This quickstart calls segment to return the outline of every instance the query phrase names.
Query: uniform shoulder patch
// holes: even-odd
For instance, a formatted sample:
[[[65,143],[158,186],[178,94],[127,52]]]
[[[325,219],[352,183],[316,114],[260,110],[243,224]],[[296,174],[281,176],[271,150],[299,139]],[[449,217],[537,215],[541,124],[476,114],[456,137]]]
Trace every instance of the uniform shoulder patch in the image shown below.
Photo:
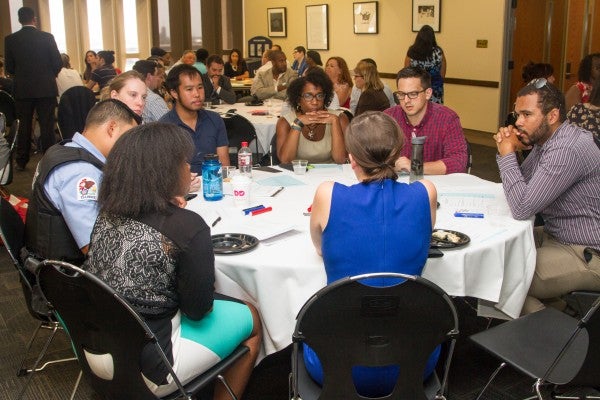
[[[97,201],[98,195],[98,187],[96,181],[96,179],[88,177],[83,177],[78,181],[76,191],[77,189],[77,200],[90,200]]]

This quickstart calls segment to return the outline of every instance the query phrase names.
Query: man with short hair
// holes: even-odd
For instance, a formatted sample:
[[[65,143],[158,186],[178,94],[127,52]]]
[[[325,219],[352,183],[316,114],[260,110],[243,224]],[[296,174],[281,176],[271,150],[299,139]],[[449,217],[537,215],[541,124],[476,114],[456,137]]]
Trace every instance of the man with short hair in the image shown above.
[[[40,149],[43,153],[55,143],[54,122],[54,113],[57,103],[57,89],[56,78],[62,67],[62,60],[53,36],[49,33],[41,31],[36,28],[37,22],[33,9],[26,7],[21,7],[18,11],[18,19],[22,25],[22,29],[5,37],[5,69],[14,79],[13,94],[15,98],[16,116],[21,122],[17,145],[16,170],[23,170],[30,159],[31,138],[33,123],[33,116],[35,110],[40,128]]]
[[[168,67],[171,63],[171,53],[166,51],[163,49],[159,47],[152,47],[151,50],[151,57],[156,57],[160,59],[163,65],[163,66]]]
[[[292,64],[291,68],[296,71],[299,77],[303,75],[305,71],[308,67],[306,60],[306,49],[302,46],[298,46],[293,49],[292,56],[294,58],[294,62]]]
[[[397,121],[405,135],[404,145],[401,156],[396,163],[396,169],[410,171],[412,148],[411,141],[412,137],[426,137],[423,152],[423,169],[425,174],[439,175],[462,172],[466,172],[467,160],[467,143],[457,114],[448,107],[429,101],[432,94],[430,73],[419,67],[406,67],[399,71],[397,78],[398,92],[395,93],[400,104],[383,111]]]
[[[505,194],[514,218],[520,220],[531,219],[539,212],[545,224],[533,229],[537,249],[536,267],[522,314],[538,311],[551,303],[563,307],[565,302],[556,302],[559,297],[574,290],[600,290],[600,150],[595,144],[591,133],[569,123],[566,116],[564,95],[555,87],[542,78],[530,83],[518,92],[514,110],[517,116],[516,126],[501,127],[495,137],[498,150],[497,160]],[[516,151],[527,147],[533,148],[521,166],[517,160]]]
[[[26,222],[26,247],[30,253],[40,259],[58,259],[80,264],[87,252],[92,229],[98,213],[97,201],[103,166],[110,151],[119,137],[131,128],[141,123],[141,118],[119,100],[111,99],[97,103],[88,114],[83,133],[75,133],[71,141],[60,143],[50,147],[37,166],[32,185],[32,195],[29,203]]]
[[[273,50],[269,53],[269,57],[272,64],[272,68],[258,73],[253,82],[251,89],[251,94],[262,100],[269,98],[274,98],[283,100],[287,98],[287,90],[290,82],[297,78],[297,73],[287,66],[287,60],[285,54],[281,51],[277,50]]]
[[[224,61],[219,55],[212,55],[207,58],[206,63],[207,73],[202,75],[205,93],[205,99],[215,104],[220,104],[222,100],[227,103],[232,104],[236,102],[237,97],[232,87],[229,77],[223,75],[224,67]]]
[[[148,89],[147,93],[146,102],[142,114],[142,118],[145,123],[158,121],[162,116],[166,114],[169,110],[164,99],[155,92],[162,83],[162,73],[158,66],[158,62],[147,60],[139,60],[134,64],[133,69],[142,75]]]
[[[171,96],[175,101],[175,105],[172,110],[163,116],[159,121],[175,124],[186,130],[192,138],[195,146],[195,152],[190,162],[191,172],[201,174],[202,166],[206,154],[217,154],[222,165],[226,166],[230,164],[229,155],[229,144],[225,125],[222,119],[217,113],[203,108],[205,96],[204,85],[200,72],[192,65],[181,64],[172,68],[168,74],[166,84]]]

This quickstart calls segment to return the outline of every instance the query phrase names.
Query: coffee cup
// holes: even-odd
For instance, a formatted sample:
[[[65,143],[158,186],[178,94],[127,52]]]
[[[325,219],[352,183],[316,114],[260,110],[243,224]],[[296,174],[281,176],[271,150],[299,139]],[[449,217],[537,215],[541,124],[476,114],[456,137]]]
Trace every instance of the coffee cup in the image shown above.
[[[246,176],[235,174],[231,180],[233,193],[234,205],[237,207],[248,207],[250,204],[251,198],[251,186],[252,182],[250,178]]]

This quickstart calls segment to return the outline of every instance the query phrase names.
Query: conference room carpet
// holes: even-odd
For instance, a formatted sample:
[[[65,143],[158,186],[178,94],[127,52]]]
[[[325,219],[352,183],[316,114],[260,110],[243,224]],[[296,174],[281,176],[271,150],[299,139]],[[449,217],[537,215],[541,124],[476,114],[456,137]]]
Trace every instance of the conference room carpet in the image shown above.
[[[27,312],[17,274],[14,269],[5,250],[0,248],[0,339],[0,399],[15,399],[28,377],[17,377],[16,372],[26,345],[37,324]],[[449,399],[472,400],[485,383],[491,373],[499,365],[498,361],[475,346],[468,340],[468,336],[486,328],[489,320],[475,316],[476,300],[456,298],[455,303],[459,313],[461,331],[453,359],[449,380]],[[283,400],[287,398],[291,348],[289,347],[264,359],[255,369],[245,395],[245,400]],[[25,398],[41,400],[50,399],[68,399],[79,371],[76,361],[50,366],[45,370],[34,375]],[[509,368],[504,369],[487,392],[486,399],[520,399],[531,395],[532,380]],[[492,181],[499,182],[497,167],[494,159],[496,152],[495,148],[472,143],[473,159],[473,174]],[[16,195],[29,197],[31,180],[39,156],[34,156],[25,171],[15,173],[14,181],[8,188]],[[72,353],[64,333],[59,332],[48,352],[48,358],[70,357]],[[100,399],[83,380],[75,399]],[[41,347],[39,342],[32,350],[36,356]]]

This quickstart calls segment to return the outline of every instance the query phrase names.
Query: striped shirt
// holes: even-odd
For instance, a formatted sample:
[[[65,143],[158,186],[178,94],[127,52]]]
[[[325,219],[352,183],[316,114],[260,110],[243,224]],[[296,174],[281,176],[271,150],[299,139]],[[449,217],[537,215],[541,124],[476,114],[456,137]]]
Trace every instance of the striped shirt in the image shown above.
[[[503,157],[497,156],[497,160],[505,194],[514,218],[521,220],[529,218],[539,212],[545,221],[544,230],[563,244],[572,244],[588,246],[600,251],[600,149],[596,146],[590,133],[565,121],[543,145],[536,145],[520,167],[514,152]]]
[[[158,121],[162,116],[169,112],[169,109],[164,99],[153,91],[148,89],[145,106],[142,115],[143,122],[145,123]]]
[[[467,164],[467,144],[458,115],[448,107],[428,101],[425,115],[420,123],[415,126],[411,125],[403,109],[398,105],[383,111],[396,120],[404,133],[404,144],[401,155],[410,159],[412,155],[411,137],[427,136],[423,149],[423,162],[431,162],[440,160],[446,165],[446,174],[466,172]]]

